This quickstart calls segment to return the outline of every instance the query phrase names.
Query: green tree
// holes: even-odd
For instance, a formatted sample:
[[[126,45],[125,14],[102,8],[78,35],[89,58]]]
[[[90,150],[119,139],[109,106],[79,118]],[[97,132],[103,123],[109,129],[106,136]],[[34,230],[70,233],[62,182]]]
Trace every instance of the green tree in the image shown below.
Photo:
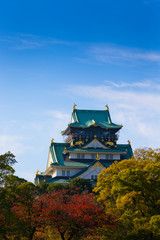
[[[10,180],[13,175],[15,171],[13,167],[12,167],[14,163],[16,163],[15,157],[12,153],[8,152],[3,155],[0,155],[0,224],[1,222],[0,227],[1,238],[4,239],[8,239],[7,237],[10,233],[11,232],[11,228],[13,216],[11,209],[12,205],[12,198],[11,191],[10,191],[6,188],[6,184],[9,184]],[[11,180],[12,184],[14,183],[13,179]]]
[[[55,183],[53,184],[48,184],[47,190],[48,192],[57,191],[64,189],[69,189],[69,188],[68,184],[64,185],[65,184]]]
[[[15,157],[12,153],[8,152],[3,155],[0,155],[0,184],[3,184],[4,180],[5,182],[5,177],[8,175],[10,175],[14,173],[15,171],[13,167],[11,166],[15,163],[16,163]]]
[[[25,224],[17,218],[12,210],[15,204],[25,203],[25,205],[30,204],[30,207],[33,197],[30,196],[34,194],[31,192],[31,188],[27,187],[29,185],[33,185],[34,189],[35,187],[32,183],[28,183],[25,179],[12,175],[9,175],[5,177],[5,182],[4,186],[0,188],[0,227],[1,239],[20,239],[23,234],[23,232],[27,233]]]
[[[94,190],[98,194],[98,201],[104,204],[107,212],[113,212],[119,214],[120,223],[122,227],[121,230],[121,239],[143,239],[141,240],[160,239],[160,231],[156,231],[160,223],[160,149],[152,150],[154,149],[139,149],[135,151],[134,157],[128,160],[124,160],[120,162],[116,162],[102,172],[98,177],[97,185]]]
[[[27,238],[31,237],[32,233],[34,230],[34,226],[32,226],[32,222],[29,222],[28,225],[24,222],[17,218],[12,209],[13,209],[15,204],[24,204],[28,212],[32,209],[32,205],[37,195],[36,192],[36,188],[33,183],[29,183],[24,179],[14,175],[15,170],[14,170],[13,166],[16,162],[15,157],[12,153],[9,152],[3,155],[0,155],[0,211],[0,235],[1,239],[23,239],[21,238],[23,235]]]
[[[76,189],[80,192],[86,191],[90,193],[91,193],[93,188],[91,182],[90,184],[90,180],[81,178],[77,177],[79,178],[76,178],[72,179],[70,183],[69,182],[69,187],[72,188]]]
[[[46,181],[42,181],[44,182],[40,182],[37,186],[38,187],[36,187],[39,193],[39,194],[43,194],[48,192],[48,189],[49,185],[50,184],[46,183]]]

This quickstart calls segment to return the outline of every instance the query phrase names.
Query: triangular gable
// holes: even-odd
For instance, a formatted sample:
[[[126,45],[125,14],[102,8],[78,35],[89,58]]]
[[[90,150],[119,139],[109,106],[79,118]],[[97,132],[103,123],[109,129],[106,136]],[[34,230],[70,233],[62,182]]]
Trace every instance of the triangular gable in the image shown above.
[[[104,145],[96,139],[92,140],[89,144],[85,145],[85,148],[105,148],[106,150],[106,146]]]
[[[78,177],[87,179],[91,179],[91,175],[97,175],[105,168],[97,159],[94,163],[93,165],[93,163],[88,167],[84,169],[74,176],[72,178]]]

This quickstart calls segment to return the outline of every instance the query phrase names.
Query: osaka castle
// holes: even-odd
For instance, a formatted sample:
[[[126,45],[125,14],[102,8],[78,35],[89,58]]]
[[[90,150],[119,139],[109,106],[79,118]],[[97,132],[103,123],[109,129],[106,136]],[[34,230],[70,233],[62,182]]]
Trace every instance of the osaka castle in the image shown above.
[[[45,181],[48,183],[58,183],[67,184],[73,179],[77,177],[88,179],[94,184],[95,184],[97,180],[97,176],[103,169],[108,167],[115,161],[119,161],[131,158],[133,154],[131,146],[129,140],[127,144],[117,144],[119,132],[123,125],[119,125],[112,122],[108,106],[107,104],[105,110],[85,110],[77,109],[75,104],[71,115],[71,121],[65,130],[60,133],[65,137],[65,142],[61,143],[56,142],[52,139],[49,149],[48,159],[47,163],[47,167],[45,171],[40,173],[37,171],[35,179],[35,184],[39,184],[41,181]]]

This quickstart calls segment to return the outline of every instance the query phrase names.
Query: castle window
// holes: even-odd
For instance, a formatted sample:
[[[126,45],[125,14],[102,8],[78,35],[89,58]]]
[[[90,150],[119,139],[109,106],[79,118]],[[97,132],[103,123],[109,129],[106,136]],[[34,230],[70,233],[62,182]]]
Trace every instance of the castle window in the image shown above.
[[[96,159],[96,154],[91,154],[91,158],[93,159]]]
[[[82,153],[80,158],[83,159],[84,159],[84,154]]]
[[[78,159],[84,159],[85,158],[85,154],[83,153],[78,153],[77,156]]]
[[[70,175],[70,171],[68,169],[67,171],[67,175],[69,178]]]
[[[91,175],[91,179],[93,180],[97,180],[97,175]]]
[[[106,157],[107,160],[113,160],[113,154],[107,154]]]
[[[62,170],[62,176],[65,176],[65,170]]]

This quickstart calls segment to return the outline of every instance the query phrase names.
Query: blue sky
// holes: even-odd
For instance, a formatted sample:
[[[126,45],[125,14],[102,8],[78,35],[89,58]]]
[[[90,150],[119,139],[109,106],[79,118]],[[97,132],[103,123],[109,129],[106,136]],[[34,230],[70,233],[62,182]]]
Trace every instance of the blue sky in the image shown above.
[[[0,109],[1,113],[0,124],[0,155],[9,150],[14,153],[18,162],[15,166],[17,175],[32,182],[37,169],[44,172],[47,162],[49,145],[52,137],[57,141],[63,141],[60,131],[65,129],[70,120],[73,104],[76,103],[78,109],[105,109],[105,105],[109,104],[112,121],[124,126],[120,133],[119,143],[126,143],[129,138],[133,148],[146,147],[158,148],[160,144],[159,136],[160,128],[160,31],[160,0],[141,0],[129,1],[125,0],[119,1],[104,0],[58,1],[51,0],[41,1],[34,0],[30,1],[7,0],[0,3]]]

